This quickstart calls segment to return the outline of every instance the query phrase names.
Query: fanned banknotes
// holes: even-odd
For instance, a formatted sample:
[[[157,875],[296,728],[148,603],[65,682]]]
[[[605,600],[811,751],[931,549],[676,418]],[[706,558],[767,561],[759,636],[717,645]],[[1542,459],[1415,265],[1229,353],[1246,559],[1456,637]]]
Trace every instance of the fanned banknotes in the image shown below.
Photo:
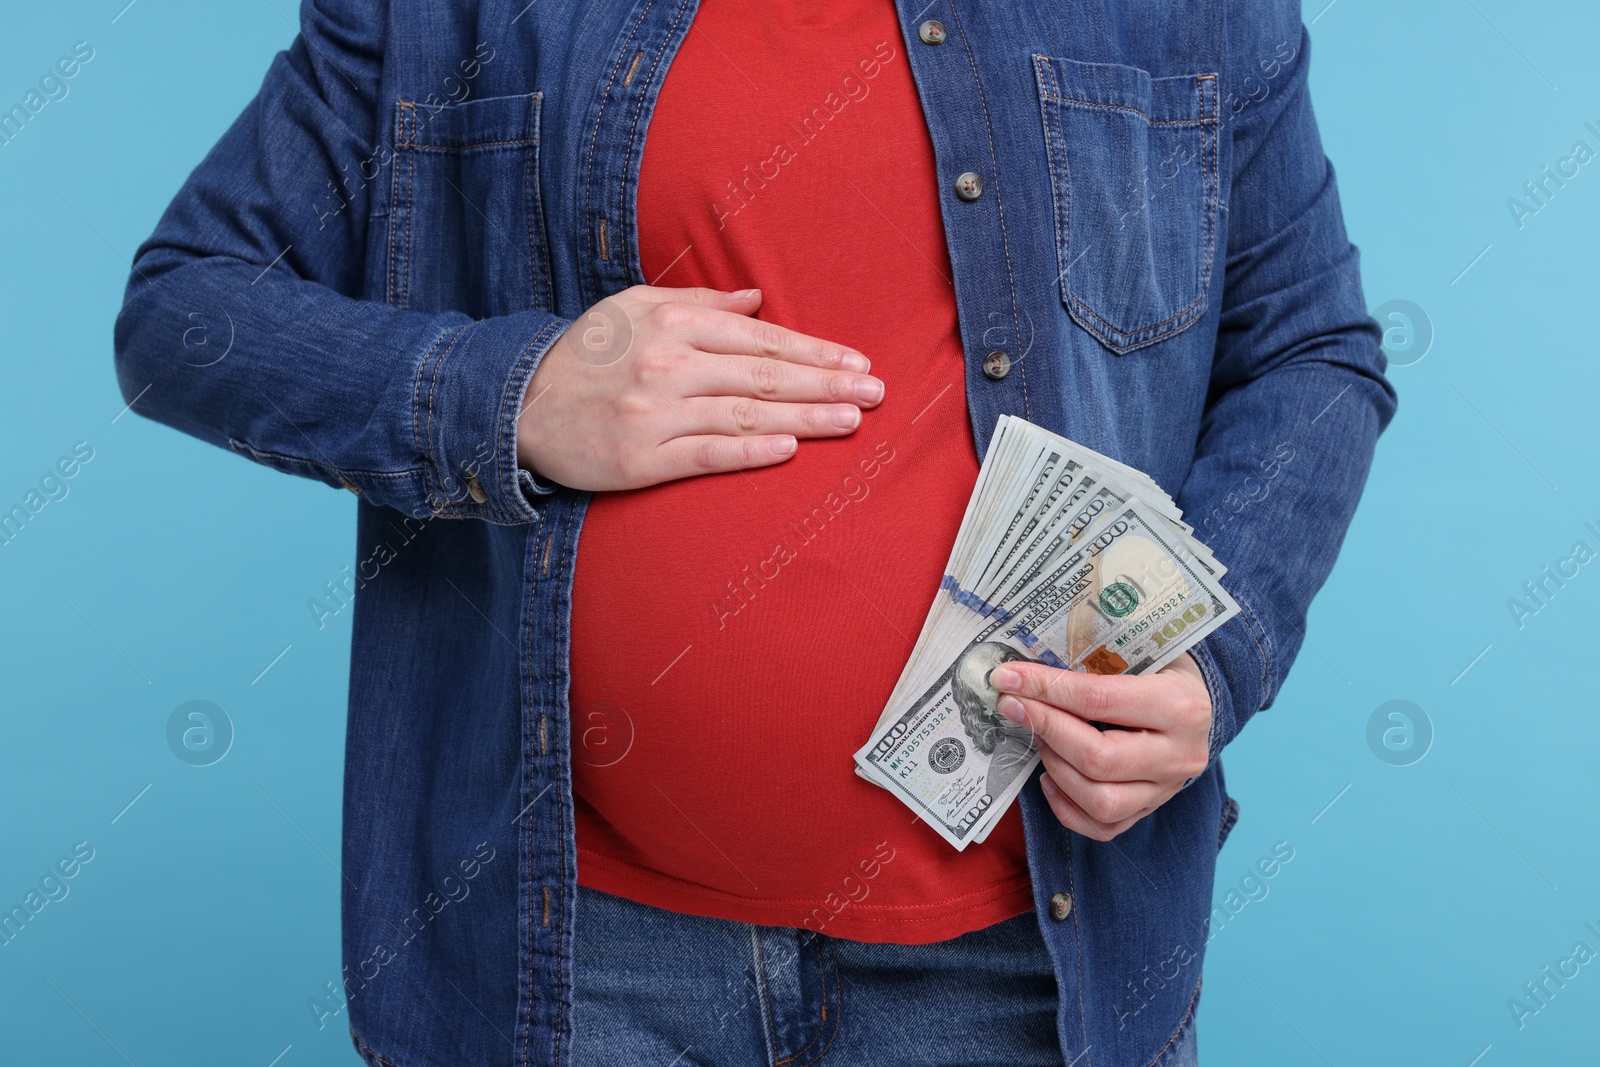
[[[1039,760],[1030,732],[1001,716],[988,673],[1006,660],[1029,659],[1068,669],[1101,674],[1141,674],[1157,671],[1236,614],[1239,608],[1220,584],[1225,570],[1195,538],[1170,498],[1145,474],[1013,416],[1001,416],[986,453],[937,596],[899,680],[866,745],[854,755],[858,774],[892,791],[958,850],[983,839],[1016,798]]]

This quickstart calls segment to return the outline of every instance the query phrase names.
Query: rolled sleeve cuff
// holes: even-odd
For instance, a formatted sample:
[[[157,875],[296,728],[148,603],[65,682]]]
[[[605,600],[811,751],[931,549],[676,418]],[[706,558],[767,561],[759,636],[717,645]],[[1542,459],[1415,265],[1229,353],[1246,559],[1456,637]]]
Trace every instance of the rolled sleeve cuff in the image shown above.
[[[1274,694],[1275,660],[1270,638],[1247,598],[1237,589],[1229,588],[1241,610],[1240,614],[1190,650],[1206,684],[1212,707],[1209,747],[1210,762],[1214,763],[1226,745],[1233,740],[1252,716],[1270,704]]]
[[[413,432],[425,461],[426,500],[433,515],[451,518],[475,518],[502,524],[537,522],[539,501],[557,489],[518,466],[517,435],[522,403],[531,377],[552,345],[571,323],[539,311],[522,313],[454,325],[441,332],[421,359],[414,389]]]

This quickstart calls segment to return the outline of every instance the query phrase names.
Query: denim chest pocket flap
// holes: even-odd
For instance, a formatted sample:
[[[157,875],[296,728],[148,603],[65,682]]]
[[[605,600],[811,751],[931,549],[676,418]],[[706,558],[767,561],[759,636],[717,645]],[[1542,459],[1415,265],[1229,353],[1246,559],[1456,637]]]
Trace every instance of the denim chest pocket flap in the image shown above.
[[[550,269],[539,178],[539,156],[542,92],[535,92],[435,106],[401,99],[395,103],[393,126],[394,161],[389,224],[388,302],[400,307],[431,312],[458,310],[480,318],[551,307]]]
[[[1215,73],[1155,78],[1142,69],[1120,65],[1033,56],[1050,167],[1062,299],[1073,320],[1119,356],[1170,337],[1196,322],[1205,312],[1213,262],[1218,208],[1218,91]]]

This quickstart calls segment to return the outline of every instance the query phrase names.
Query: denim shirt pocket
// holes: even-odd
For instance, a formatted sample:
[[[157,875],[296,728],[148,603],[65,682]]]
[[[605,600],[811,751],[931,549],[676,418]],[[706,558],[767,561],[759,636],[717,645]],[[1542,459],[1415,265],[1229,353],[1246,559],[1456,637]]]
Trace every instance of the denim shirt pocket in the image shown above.
[[[539,180],[540,119],[543,93],[537,92],[436,106],[400,99],[395,104],[393,122],[394,165],[390,198],[386,300],[393,306],[430,312],[457,310],[479,319],[552,306],[548,244]]]
[[[1034,65],[1050,165],[1062,301],[1074,321],[1119,356],[1175,335],[1197,321],[1206,311],[1217,229],[1219,112],[1216,74],[1154,78],[1138,67],[1091,63],[1034,55]]]

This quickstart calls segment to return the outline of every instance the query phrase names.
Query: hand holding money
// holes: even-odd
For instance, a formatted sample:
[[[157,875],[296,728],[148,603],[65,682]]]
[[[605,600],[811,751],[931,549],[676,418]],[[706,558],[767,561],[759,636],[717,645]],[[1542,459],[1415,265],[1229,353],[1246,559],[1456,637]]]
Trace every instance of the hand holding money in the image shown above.
[[[1103,676],[1073,672],[1022,661],[1007,663],[991,672],[990,682],[1001,695],[998,711],[1031,731],[1046,771],[1041,783],[1046,800],[1059,820],[1071,830],[1107,842],[1162,805],[1208,764],[1212,702],[1194,659],[1185,654],[1155,674],[1146,676]],[[1100,730],[1094,723],[1123,728]]]
[[[1204,766],[1211,703],[1191,659],[1170,670],[1189,648],[1237,614],[1238,606],[1220,584],[1226,570],[1192,534],[1170,497],[1146,474],[1019,418],[999,418],[932,607],[896,687],[865,746],[854,755],[858,774],[894,793],[957,850],[985,839],[1049,750],[1052,806],[1065,825],[1096,836],[1111,836],[1158,806]],[[1039,715],[1007,718],[997,680],[1010,672],[1035,688],[1011,693]],[[1092,721],[1120,725],[1137,738],[1086,744]],[[1075,760],[1103,760],[1113,753],[1128,764],[1125,778],[1119,766],[1087,774]],[[1042,726],[1054,729],[1055,744],[1034,738]]]

